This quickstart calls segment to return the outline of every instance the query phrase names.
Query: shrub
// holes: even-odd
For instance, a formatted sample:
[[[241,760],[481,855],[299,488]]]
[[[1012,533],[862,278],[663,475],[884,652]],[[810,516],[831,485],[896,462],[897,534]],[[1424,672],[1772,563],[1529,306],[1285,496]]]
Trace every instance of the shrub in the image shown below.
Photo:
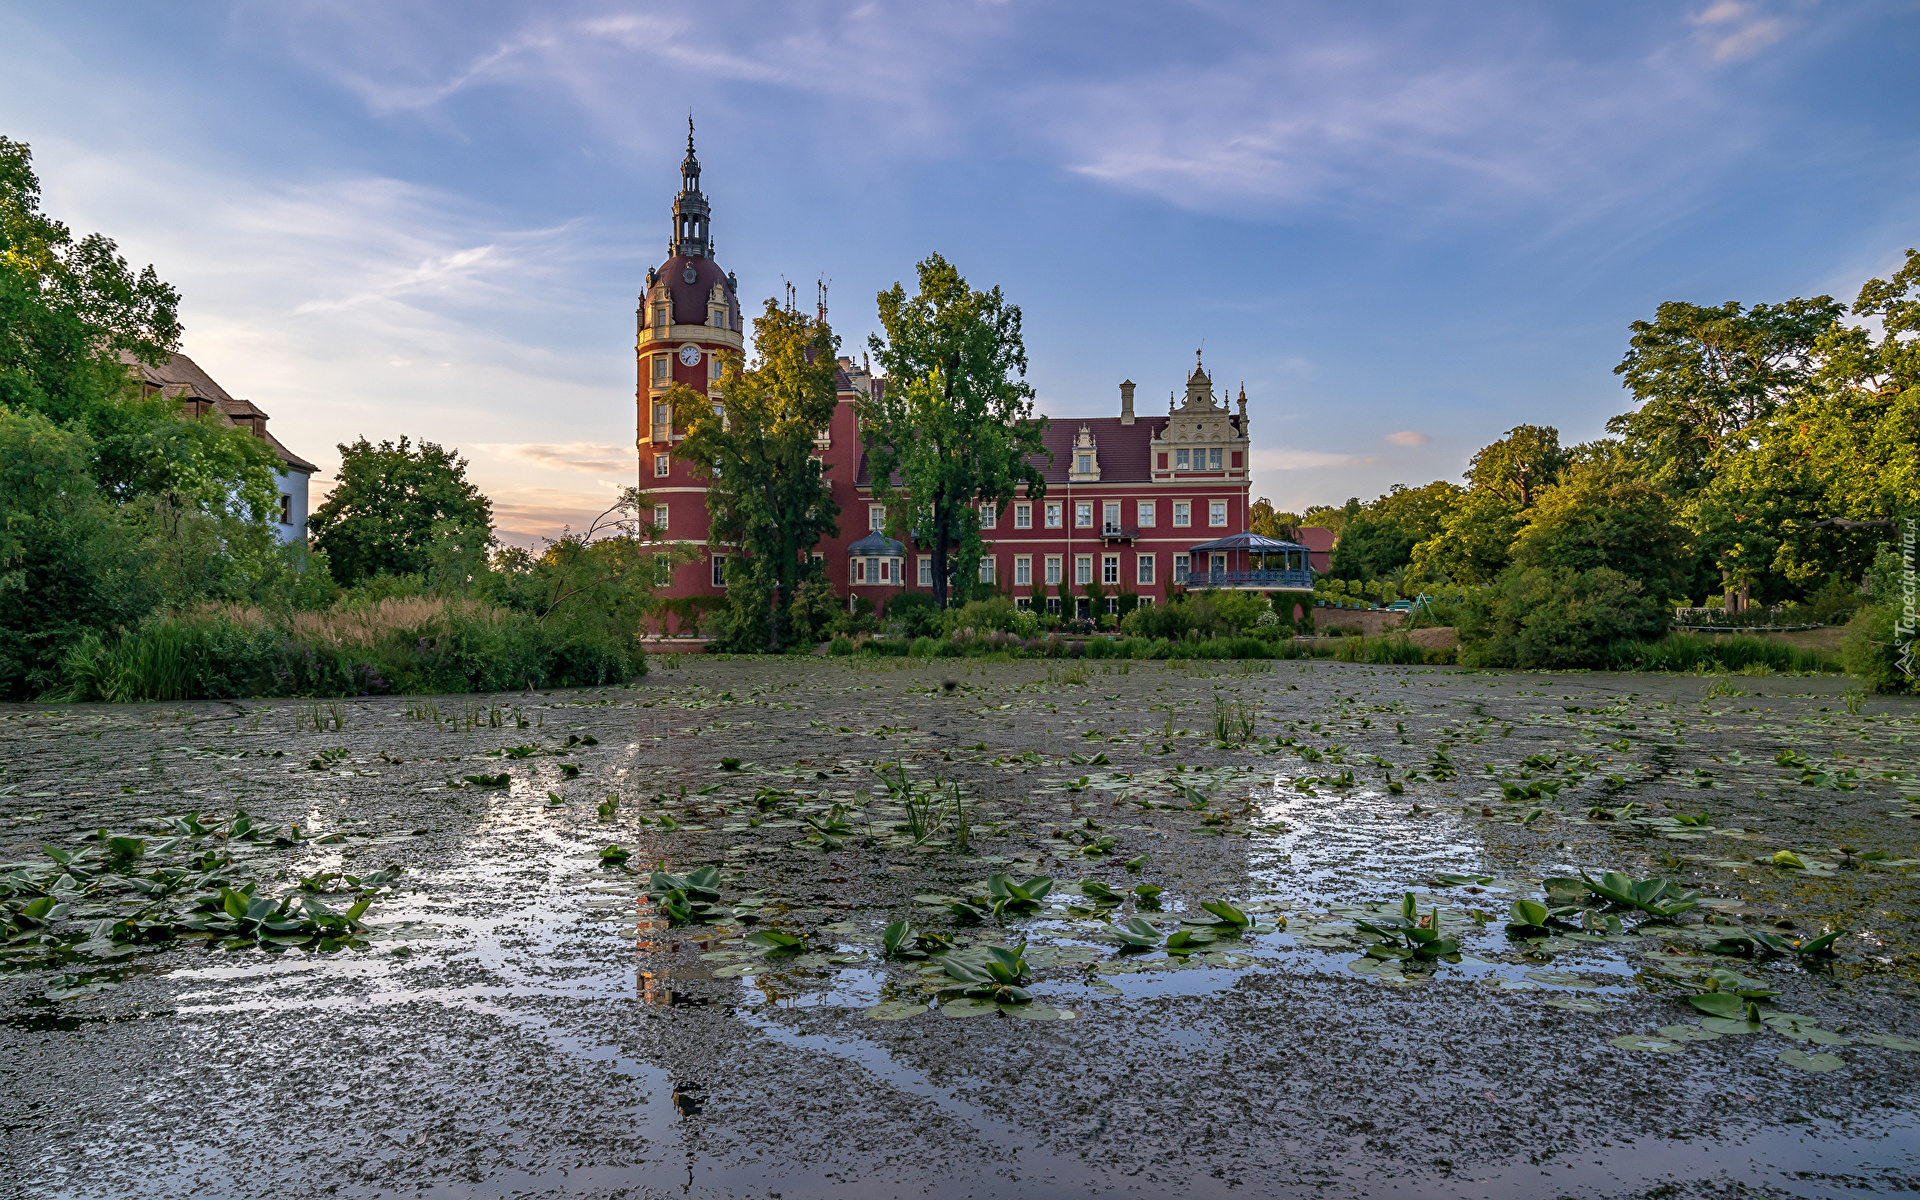
[[[1642,594],[1639,583],[1607,567],[1581,572],[1570,568],[1518,567],[1504,571],[1492,586],[1470,595],[1462,611],[1460,627],[1460,661],[1468,665],[1531,668],[1574,668],[1606,665],[1608,647],[1621,640],[1650,640],[1667,631],[1670,616],[1660,605]]]
[[[889,631],[901,637],[914,638],[936,635],[941,631],[941,615],[930,593],[906,591],[891,597],[886,603],[885,616]]]
[[[1419,664],[1426,660],[1422,650],[1404,636],[1370,637],[1359,635],[1344,639],[1334,656],[1339,661],[1379,664]]]
[[[1018,610],[1010,599],[1002,596],[994,596],[972,601],[957,609],[949,609],[941,619],[941,626],[950,633],[965,629],[972,629],[981,634],[997,631],[1009,632],[1014,629]],[[893,613],[889,605],[889,617]]]

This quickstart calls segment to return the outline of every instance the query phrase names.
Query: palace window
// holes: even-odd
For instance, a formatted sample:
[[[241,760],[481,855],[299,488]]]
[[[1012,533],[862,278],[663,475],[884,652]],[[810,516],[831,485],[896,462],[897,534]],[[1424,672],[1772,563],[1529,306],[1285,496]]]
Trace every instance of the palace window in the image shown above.
[[[1222,465],[1222,450],[1219,448],[1211,448],[1208,452],[1208,469],[1217,471],[1221,469]]]
[[[1186,449],[1180,449],[1176,451],[1176,470],[1184,471],[1190,469],[1190,451]]]
[[[1177,584],[1186,584],[1190,577],[1190,554],[1175,554],[1173,558],[1174,566],[1174,577],[1173,582]]]
[[[670,474],[670,456],[664,454],[654,455],[654,478],[667,478]]]
[[[1117,501],[1103,504],[1103,513],[1104,529],[1111,534],[1117,534],[1120,528],[1120,516],[1121,506]]]
[[[920,586],[931,588],[932,584],[932,559],[928,556],[920,556],[918,560],[918,582]]]
[[[1137,524],[1142,527],[1153,527],[1156,523],[1157,504],[1153,501],[1140,501],[1137,507]]]
[[[1223,501],[1212,501],[1209,506],[1209,526],[1221,527],[1227,525],[1227,503]]]
[[[1186,501],[1174,501],[1173,506],[1173,523],[1175,527],[1189,527],[1191,523],[1191,503]]]
[[[1032,582],[1032,556],[1016,556],[1014,560],[1015,566],[1015,578],[1014,583],[1019,586],[1029,586]]]
[[[1102,561],[1102,584],[1117,585],[1120,581],[1120,559],[1118,555],[1104,555]]]
[[[980,521],[980,527],[984,529],[990,529],[995,527],[998,513],[992,504],[984,504],[979,507]]]
[[[656,532],[664,532],[668,529],[669,519],[669,506],[665,503],[653,505],[653,523],[656,528]]]
[[[1140,555],[1138,559],[1137,582],[1142,585],[1150,585],[1155,584],[1154,555]]]
[[[1030,597],[1015,597],[1015,605],[1017,610],[1023,612],[1030,611],[1032,602]]]
[[[1057,555],[1048,555],[1045,560],[1045,584],[1049,586],[1056,586],[1060,584],[1062,576],[1062,557]]]
[[[886,511],[883,505],[870,505],[869,510],[869,531],[882,531],[885,526]]]
[[[1056,501],[1045,504],[1045,528],[1056,529],[1062,527],[1062,505]]]
[[[992,584],[996,582],[996,559],[990,556],[981,558],[979,565],[979,582],[985,584]]]
[[[1077,502],[1076,507],[1076,528],[1091,528],[1093,524],[1093,505],[1089,502]]]
[[[1081,454],[1077,456],[1077,473],[1082,474],[1088,474],[1092,473],[1092,456],[1088,454]]]
[[[726,567],[727,557],[723,555],[716,555],[711,558],[712,568],[712,586],[724,588],[726,584]]]
[[[1092,581],[1092,556],[1088,555],[1076,556],[1075,565],[1075,585],[1084,586]]]
[[[1054,615],[1058,615],[1060,611],[1060,601],[1058,597],[1048,597],[1046,600],[1046,609],[1049,614]]]
[[[663,385],[667,382],[669,374],[669,357],[665,355],[655,355],[653,359],[653,380],[656,385]]]
[[[718,354],[710,353],[708,357],[709,363],[709,380],[717,380],[721,378],[723,371],[722,362]]]
[[[1029,529],[1032,525],[1032,504],[1016,504],[1014,510],[1014,523],[1016,529]]]

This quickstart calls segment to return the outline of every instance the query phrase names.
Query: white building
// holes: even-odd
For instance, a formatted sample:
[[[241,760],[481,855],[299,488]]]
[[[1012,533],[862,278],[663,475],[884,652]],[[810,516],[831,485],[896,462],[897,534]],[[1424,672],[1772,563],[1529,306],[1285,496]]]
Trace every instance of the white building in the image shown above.
[[[318,468],[287,449],[267,428],[268,414],[248,400],[232,397],[188,356],[176,352],[162,367],[149,366],[123,354],[123,361],[140,374],[144,394],[164,393],[180,400],[182,416],[197,418],[213,412],[230,425],[245,427],[268,444],[283,465],[276,473],[280,505],[275,531],[283,542],[306,542],[310,477]]]

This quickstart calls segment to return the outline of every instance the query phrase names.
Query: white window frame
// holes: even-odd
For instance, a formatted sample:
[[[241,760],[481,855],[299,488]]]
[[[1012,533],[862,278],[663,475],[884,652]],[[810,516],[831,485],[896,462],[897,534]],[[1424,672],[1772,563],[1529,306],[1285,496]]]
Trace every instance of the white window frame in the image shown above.
[[[1075,559],[1074,574],[1075,586],[1084,586],[1091,582],[1093,569],[1093,555],[1076,555]]]
[[[1076,528],[1093,528],[1093,502],[1076,502],[1075,507]]]
[[[1178,528],[1191,527],[1191,502],[1175,500],[1173,504],[1173,527]]]
[[[1208,470],[1213,471],[1222,470],[1222,449],[1217,447],[1208,449]]]
[[[1045,585],[1050,587],[1059,585],[1063,578],[1063,555],[1047,555],[1045,559]]]
[[[1137,584],[1151,586],[1155,584],[1155,554],[1144,554],[1137,557]]]
[[[984,504],[979,507],[980,521],[980,527],[984,529],[996,528],[997,512],[991,504]]]
[[[1225,527],[1228,522],[1228,503],[1223,500],[1209,502],[1209,527]]]
[[[1191,578],[1190,555],[1176,553],[1173,557],[1173,583],[1178,584],[1185,584]]]
[[[1156,525],[1157,509],[1157,502],[1149,500],[1137,502],[1137,525],[1144,528],[1151,528]]]
[[[670,478],[670,455],[658,454],[654,456],[654,478]]]
[[[1182,448],[1175,451],[1175,471],[1186,471],[1191,470],[1189,449]]]
[[[1138,607],[1145,608],[1153,608],[1155,603],[1155,598],[1149,595],[1143,595],[1138,598]]]
[[[1014,505],[1014,525],[1016,529],[1030,529],[1032,525],[1032,504],[1023,503]]]
[[[1076,455],[1076,474],[1092,474],[1092,453],[1081,453]]]
[[[1104,502],[1102,511],[1103,527],[1109,527],[1116,529],[1121,528],[1121,516],[1122,504],[1118,502]]]
[[[1014,603],[1018,611],[1030,611],[1032,602],[1030,597],[1023,596],[1021,597],[1016,597]]]
[[[1045,528],[1057,529],[1062,527],[1063,513],[1063,507],[1061,502],[1047,502],[1044,507]]]
[[[918,580],[919,586],[931,588],[932,584],[932,557],[923,555],[918,557]]]
[[[665,532],[669,527],[669,505],[665,503],[658,503],[653,506],[654,514],[653,522],[657,532]]]
[[[1101,573],[1103,586],[1110,585],[1118,586],[1120,582],[1120,556],[1116,554],[1102,555],[1102,564]]]
[[[886,510],[884,505],[869,505],[869,531],[884,531],[885,526]]]
[[[993,584],[997,582],[997,561],[994,556],[988,555],[982,557],[979,564],[979,582],[983,584]]]
[[[711,556],[712,569],[711,574],[712,586],[723,588],[727,586],[725,579],[725,571],[727,560],[727,555],[715,555]]]
[[[655,385],[665,384],[670,378],[670,355],[654,355],[653,360],[652,379]]]
[[[1014,557],[1014,582],[1016,586],[1030,586],[1032,582],[1032,555],[1020,555]]]

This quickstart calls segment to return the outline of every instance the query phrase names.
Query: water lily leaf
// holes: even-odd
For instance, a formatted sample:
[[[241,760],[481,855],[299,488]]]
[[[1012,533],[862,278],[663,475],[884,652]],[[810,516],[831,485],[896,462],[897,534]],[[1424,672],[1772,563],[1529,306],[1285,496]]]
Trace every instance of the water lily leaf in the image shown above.
[[[1610,1044],[1623,1049],[1644,1052],[1667,1054],[1678,1054],[1685,1048],[1682,1043],[1667,1038],[1638,1034],[1626,1034],[1609,1039]]]
[[[999,1007],[991,1000],[968,998],[964,998],[943,1004],[940,1010],[943,1016],[951,1018],[960,1018],[987,1015],[997,1012]]]
[[[1920,1052],[1920,1041],[1895,1035],[1879,1033],[1855,1034],[1855,1040],[1859,1042],[1905,1052]]]
[[[1708,1016],[1732,1020],[1739,1018],[1746,1011],[1747,1003],[1736,995],[1724,992],[1716,992],[1686,997],[1687,1001],[1697,1009]]]
[[[1764,1031],[1766,1027],[1759,1022],[1750,1022],[1743,1020],[1711,1016],[1705,1016],[1698,1022],[1702,1028],[1721,1035],[1755,1033]]]
[[[867,1010],[866,1017],[879,1020],[902,1020],[930,1010],[930,1006],[923,1001],[896,1001],[883,1002]]]
[[[1077,1015],[1073,1010],[1057,1009],[1035,1003],[1024,1005],[1009,1005],[1001,1007],[1020,1019],[1040,1021],[1049,1020],[1068,1020],[1075,1019]]]
[[[1578,975],[1564,972],[1541,970],[1525,971],[1526,978],[1545,985],[1581,989],[1597,988],[1602,985]]]
[[[759,963],[736,963],[714,969],[711,973],[713,978],[720,979],[734,978],[765,969]]]
[[[1666,1025],[1656,1031],[1658,1035],[1679,1042],[1719,1040],[1722,1034],[1708,1030],[1699,1025]]]
[[[1544,1005],[1582,1013],[1601,1013],[1610,1011],[1611,1006],[1603,1001],[1591,998],[1554,996],[1542,998],[1539,1002]]]
[[[1821,1073],[1837,1070],[1847,1065],[1845,1060],[1835,1055],[1824,1053],[1809,1053],[1794,1047],[1781,1052],[1777,1057],[1779,1061],[1789,1066],[1808,1072]]]

